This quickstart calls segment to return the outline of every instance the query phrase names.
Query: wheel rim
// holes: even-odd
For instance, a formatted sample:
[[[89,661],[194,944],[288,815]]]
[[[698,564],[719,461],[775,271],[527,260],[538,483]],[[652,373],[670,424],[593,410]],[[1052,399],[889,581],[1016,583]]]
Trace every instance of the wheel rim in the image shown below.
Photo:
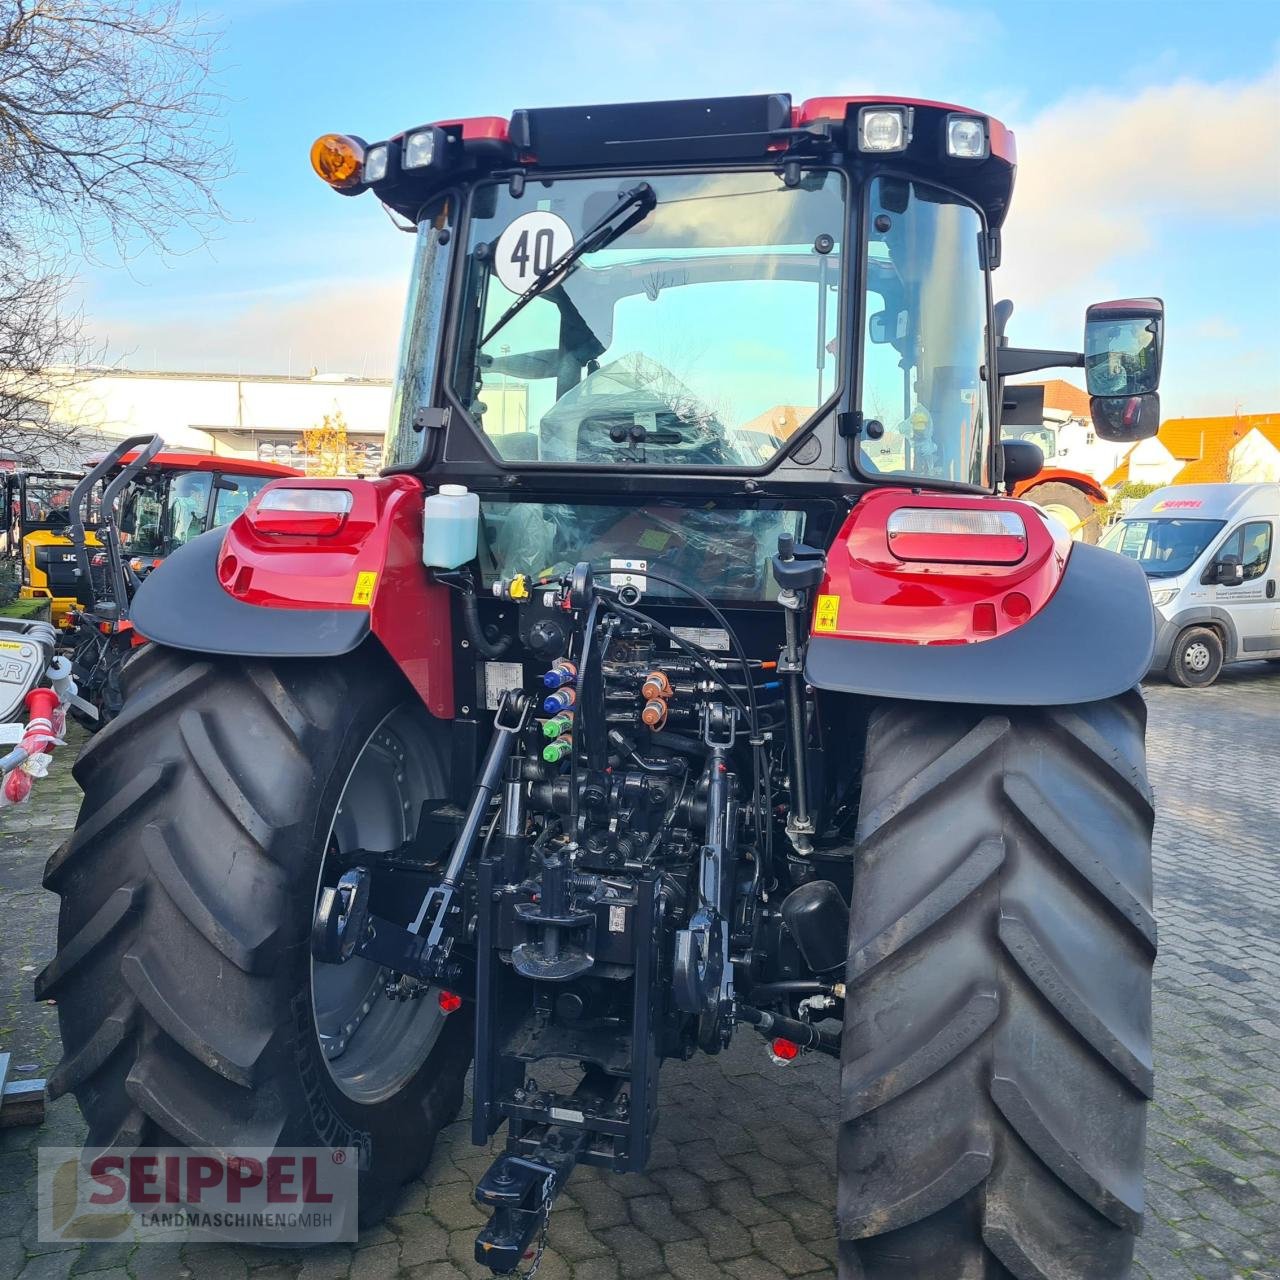
[[[1078,513],[1068,506],[1056,503],[1042,504],[1042,510],[1065,526],[1073,540],[1082,540],[1084,536],[1084,531],[1090,517],[1081,518]]]
[[[1184,662],[1188,669],[1198,674],[1207,670],[1211,662],[1211,655],[1207,646],[1199,640],[1188,645],[1184,653]]]
[[[355,956],[342,965],[311,961],[312,1013],[322,1057],[331,1078],[342,1092],[359,1103],[372,1104],[395,1094],[413,1077],[437,1042],[445,1018],[432,992],[407,1000],[390,999],[385,992],[389,971]],[[443,792],[437,754],[417,718],[401,707],[387,716],[372,733],[357,756],[346,781],[325,843],[326,853],[317,884],[316,897],[348,868],[339,855],[350,850],[390,851],[412,836],[423,801]],[[406,901],[401,912],[407,924],[414,905]]]

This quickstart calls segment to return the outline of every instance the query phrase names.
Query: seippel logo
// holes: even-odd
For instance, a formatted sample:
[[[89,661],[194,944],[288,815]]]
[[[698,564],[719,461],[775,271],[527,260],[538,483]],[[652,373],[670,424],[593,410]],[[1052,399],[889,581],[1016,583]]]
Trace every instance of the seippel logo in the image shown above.
[[[81,1164],[78,1157],[59,1161],[54,1170],[51,1181],[50,1224],[57,1238],[68,1240],[109,1240],[118,1238],[128,1231],[134,1220],[132,1211],[108,1213],[100,1211],[82,1212]]]
[[[43,1147],[39,1153],[38,1204],[41,1241],[177,1240],[212,1237],[227,1240],[266,1242],[327,1242],[356,1239],[358,1161],[353,1148],[309,1148],[223,1152],[184,1148],[156,1148],[129,1152]]]

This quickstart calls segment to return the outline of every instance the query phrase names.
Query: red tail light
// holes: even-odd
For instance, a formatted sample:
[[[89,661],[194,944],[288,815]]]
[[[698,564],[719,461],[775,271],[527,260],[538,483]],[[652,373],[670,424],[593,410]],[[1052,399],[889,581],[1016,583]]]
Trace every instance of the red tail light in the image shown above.
[[[257,533],[286,536],[332,536],[341,530],[352,507],[352,493],[344,489],[296,488],[283,487],[265,489],[256,506],[247,513],[248,523]]]

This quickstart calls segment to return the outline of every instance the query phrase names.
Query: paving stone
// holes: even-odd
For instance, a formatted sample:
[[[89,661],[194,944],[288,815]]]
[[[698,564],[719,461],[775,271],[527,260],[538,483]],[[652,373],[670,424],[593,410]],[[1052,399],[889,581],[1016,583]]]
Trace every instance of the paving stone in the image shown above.
[[[16,1276],[25,1264],[26,1258],[26,1253],[16,1235],[0,1237],[0,1276]]]
[[[446,1260],[449,1233],[445,1228],[424,1213],[413,1213],[389,1219],[388,1224],[395,1234],[399,1244],[399,1263],[402,1268]]]
[[[189,1280],[193,1273],[182,1257],[183,1246],[175,1243],[139,1245],[130,1258],[128,1268],[135,1280]]]
[[[132,1242],[94,1242],[86,1245],[80,1250],[72,1269],[72,1274],[78,1275],[125,1266],[136,1247]]]
[[[38,1255],[30,1259],[17,1274],[17,1280],[67,1280],[76,1257],[75,1251],[62,1251]]]
[[[620,1275],[626,1280],[646,1276],[662,1274],[664,1269],[664,1258],[659,1243],[629,1224],[608,1228],[598,1234],[618,1263]]]
[[[399,1271],[399,1243],[392,1242],[357,1249],[352,1257],[351,1273],[363,1280],[394,1280]]]
[[[676,1241],[665,1245],[663,1251],[667,1274],[678,1280],[718,1280],[726,1274],[710,1257],[705,1241],[699,1239]]]

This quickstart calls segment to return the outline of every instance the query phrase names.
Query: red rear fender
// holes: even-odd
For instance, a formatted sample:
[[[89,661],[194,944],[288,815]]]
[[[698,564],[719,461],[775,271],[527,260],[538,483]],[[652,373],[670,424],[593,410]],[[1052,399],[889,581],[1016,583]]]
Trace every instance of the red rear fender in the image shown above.
[[[434,714],[445,719],[453,715],[450,591],[431,580],[422,562],[423,487],[417,479],[402,475],[375,479],[290,479],[269,484],[228,528],[217,562],[217,576],[223,590],[244,604],[279,610],[363,611],[369,615],[369,627]],[[265,494],[282,488],[342,490],[351,495],[350,507],[340,529],[328,535],[265,533],[255,528],[254,517]]]
[[[1060,583],[1072,543],[1052,530],[1034,506],[1012,499],[883,489],[868,494],[854,508],[828,552],[826,576],[815,601],[812,631],[817,636],[906,644],[953,645],[987,641],[1021,626],[1043,609]],[[904,508],[962,512],[1013,513],[1025,531],[1023,544],[980,536],[908,534],[891,541],[888,528],[892,515]]]

